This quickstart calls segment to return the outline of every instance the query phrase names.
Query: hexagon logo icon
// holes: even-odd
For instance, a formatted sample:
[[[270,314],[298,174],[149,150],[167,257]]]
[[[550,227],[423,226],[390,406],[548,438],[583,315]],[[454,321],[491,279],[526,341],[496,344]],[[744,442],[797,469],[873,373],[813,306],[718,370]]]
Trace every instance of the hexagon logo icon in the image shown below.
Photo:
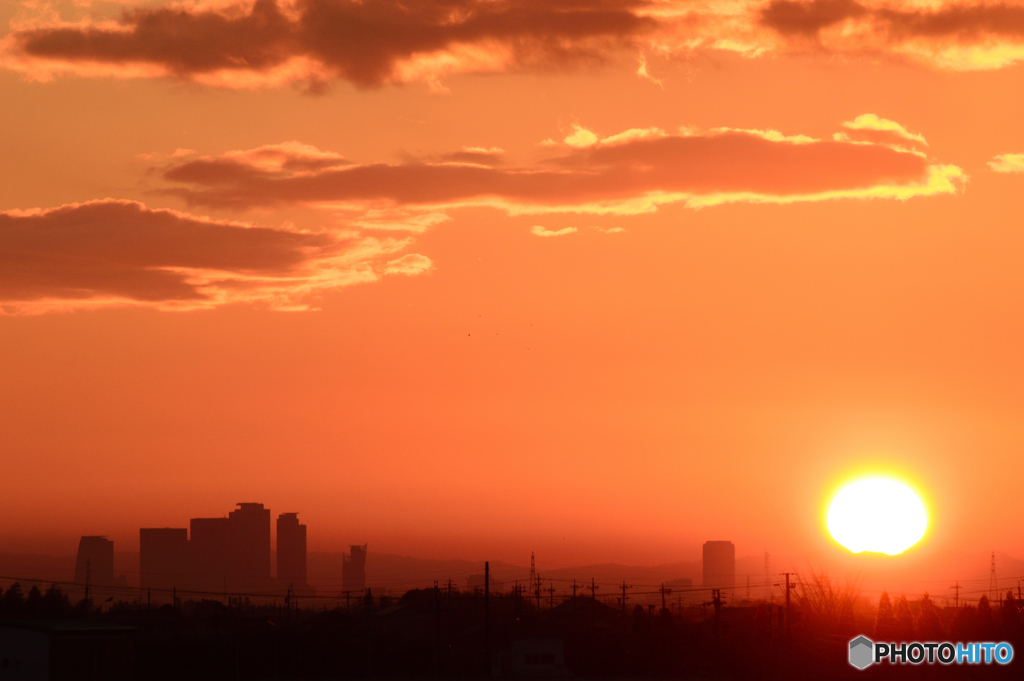
[[[849,663],[853,666],[862,670],[873,663],[873,642],[862,635],[850,641],[849,646]]]

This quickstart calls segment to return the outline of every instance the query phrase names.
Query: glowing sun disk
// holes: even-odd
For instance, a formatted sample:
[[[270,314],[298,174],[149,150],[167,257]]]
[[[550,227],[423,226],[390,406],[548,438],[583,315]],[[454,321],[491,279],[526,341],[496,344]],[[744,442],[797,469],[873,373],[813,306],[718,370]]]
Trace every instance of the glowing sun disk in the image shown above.
[[[830,534],[840,544],[856,554],[865,551],[896,555],[915,545],[923,536],[927,527],[927,515],[922,500],[906,485],[890,478],[864,478],[851,483],[842,488],[833,499],[828,511],[827,524]]]

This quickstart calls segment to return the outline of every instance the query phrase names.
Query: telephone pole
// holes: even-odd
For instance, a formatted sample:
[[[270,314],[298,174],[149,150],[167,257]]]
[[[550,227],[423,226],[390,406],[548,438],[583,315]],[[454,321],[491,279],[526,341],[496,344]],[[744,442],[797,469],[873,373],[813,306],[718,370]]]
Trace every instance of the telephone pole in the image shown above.
[[[632,585],[627,585],[624,579],[621,586],[622,594],[622,612],[625,617],[626,611],[626,607],[627,597],[626,593],[627,589],[632,588]]]
[[[441,659],[441,617],[440,588],[439,581],[434,580],[434,599],[435,621],[435,673],[440,675]]]
[[[593,577],[590,587],[586,587],[591,591],[592,599],[596,601],[596,590],[600,588],[600,586],[596,584]]]
[[[672,593],[672,588],[666,588],[663,582],[659,590],[661,595],[662,605],[662,610],[666,610],[666,595]]]
[[[485,673],[489,673],[490,669],[489,638],[489,562],[485,562],[484,607],[484,643]]]
[[[795,584],[791,585],[790,580],[791,575],[795,576],[795,573],[785,572],[787,573],[782,573],[785,577],[785,610],[786,614],[785,618],[786,632],[788,638],[791,629],[790,624],[791,620],[790,599],[790,593],[792,588],[795,588]]]
[[[90,607],[89,606],[89,597],[91,577],[91,560],[87,560],[86,568],[85,591],[85,598],[86,608]]]
[[[989,592],[989,598],[990,602],[993,602],[998,591],[996,572],[995,555],[994,550],[991,554],[990,581]]]
[[[959,608],[959,591],[961,588],[957,580],[955,585],[949,588],[955,590],[955,600],[956,608]]]
[[[712,605],[714,608],[714,627],[716,651],[717,651],[719,642],[719,615],[720,609],[723,604],[720,589],[711,589],[712,601],[702,603],[703,606]]]
[[[554,606],[554,598],[555,588],[553,583],[549,583],[549,587],[547,591],[548,591],[550,600],[549,603],[549,609],[553,610]]]

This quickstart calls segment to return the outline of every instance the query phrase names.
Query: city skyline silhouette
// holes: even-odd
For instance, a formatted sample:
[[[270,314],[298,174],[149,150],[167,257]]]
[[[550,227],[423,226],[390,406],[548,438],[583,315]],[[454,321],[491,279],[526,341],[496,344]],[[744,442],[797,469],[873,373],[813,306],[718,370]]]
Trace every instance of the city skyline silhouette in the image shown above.
[[[139,681],[422,678],[822,679],[1016,675],[1020,660],[978,660],[977,651],[1024,650],[1024,534],[1018,530],[1024,469],[1024,234],[1020,218],[1024,183],[1024,0],[570,0],[7,0],[0,16],[0,677]],[[966,659],[919,661],[914,650],[959,650]]]

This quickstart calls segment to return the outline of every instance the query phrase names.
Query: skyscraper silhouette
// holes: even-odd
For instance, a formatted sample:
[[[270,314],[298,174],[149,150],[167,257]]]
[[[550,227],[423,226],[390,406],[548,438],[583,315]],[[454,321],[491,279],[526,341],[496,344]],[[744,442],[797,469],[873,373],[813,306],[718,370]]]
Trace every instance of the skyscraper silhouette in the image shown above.
[[[704,588],[731,588],[735,586],[735,547],[731,541],[706,541],[703,546],[703,562],[702,575]]]
[[[83,536],[80,540],[76,559],[75,582],[84,585],[87,581],[93,586],[109,586],[114,584],[113,549],[113,543],[104,536]]]
[[[187,574],[188,564],[188,530],[184,528],[140,528],[140,586],[144,589],[165,589],[184,588],[188,582]],[[158,594],[158,600],[164,599]]]
[[[232,571],[232,561],[231,557],[233,542],[229,518],[222,518],[194,518],[190,520],[189,563],[190,587],[201,591],[220,592],[226,590],[229,574],[234,582],[235,575]]]
[[[350,545],[350,553],[343,556],[342,576],[343,590],[353,592],[361,592],[365,590],[366,586],[366,578],[365,567],[367,552],[367,544],[362,545]]]
[[[216,593],[225,591],[244,592],[264,589],[270,585],[271,563],[270,511],[260,503],[239,503],[237,508],[223,518],[192,518],[190,523],[189,559],[192,588]]]
[[[307,526],[298,522],[297,513],[281,513],[277,520],[277,578],[279,583],[285,586],[305,587],[307,583]]]
[[[228,513],[234,544],[233,558],[235,573],[247,583],[257,587],[268,584],[271,576],[271,514],[269,509],[264,508],[263,503],[238,503],[238,508]]]

